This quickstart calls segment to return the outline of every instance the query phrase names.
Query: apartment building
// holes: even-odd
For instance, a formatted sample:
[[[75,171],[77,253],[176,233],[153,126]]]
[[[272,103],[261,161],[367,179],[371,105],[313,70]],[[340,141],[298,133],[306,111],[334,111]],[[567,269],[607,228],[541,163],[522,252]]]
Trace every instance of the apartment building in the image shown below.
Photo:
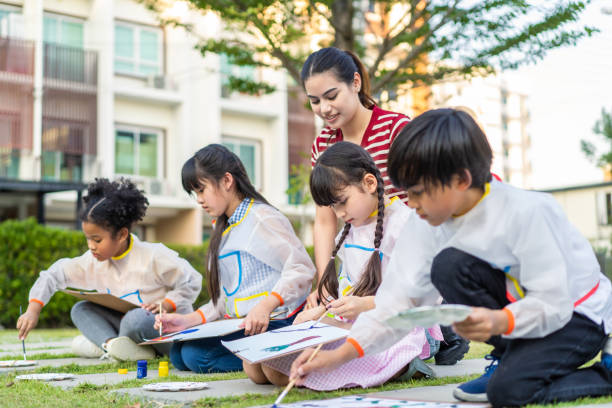
[[[196,36],[180,28],[159,27],[157,17],[137,2],[128,0],[0,0],[0,220],[37,215],[48,224],[72,228],[79,225],[75,220],[76,206],[84,185],[97,177],[130,177],[145,191],[151,203],[147,215],[138,232],[146,240],[182,243],[199,243],[209,233],[210,220],[181,187],[180,172],[183,162],[198,149],[209,143],[223,143],[240,156],[254,184],[277,208],[287,208],[288,152],[288,116],[286,75],[281,71],[247,69],[231,66],[223,55],[202,55],[193,48],[197,39],[223,36],[223,26],[216,16],[198,14],[183,7],[167,11],[193,26]],[[270,95],[250,96],[230,92],[226,84],[229,72],[263,79],[277,86],[278,91]]]
[[[482,126],[488,138],[493,151],[493,160],[492,171],[498,175],[506,182],[522,188],[532,188],[531,177],[532,172],[530,148],[531,140],[529,125],[529,111],[527,94],[516,88],[502,76],[492,75],[491,76],[474,78],[468,81],[447,81],[432,86],[431,108],[442,107],[462,107],[469,111]]]

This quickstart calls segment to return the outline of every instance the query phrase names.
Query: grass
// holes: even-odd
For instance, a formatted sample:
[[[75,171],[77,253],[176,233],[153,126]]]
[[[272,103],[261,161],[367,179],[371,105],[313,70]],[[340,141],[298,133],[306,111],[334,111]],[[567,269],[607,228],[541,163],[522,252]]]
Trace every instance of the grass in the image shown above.
[[[275,400],[280,390],[276,393],[267,395],[253,394],[219,398],[204,398],[188,404],[171,404],[144,400],[114,391],[121,388],[135,388],[147,383],[167,381],[204,381],[208,382],[247,378],[243,372],[184,376],[171,375],[164,379],[135,380],[136,362],[102,362],[96,365],[84,366],[73,364],[56,367],[37,367],[32,370],[15,372],[0,376],[0,405],[15,408],[42,406],[53,408],[79,407],[104,408],[116,407],[125,408],[175,408],[188,406],[192,408],[236,408],[256,406],[270,406]],[[345,395],[372,393],[410,388],[461,383],[478,377],[478,375],[467,376],[412,380],[405,382],[393,382],[365,390],[360,388],[344,390],[320,392],[304,389],[293,389],[283,401],[287,403],[309,400],[329,399]],[[115,384],[97,385],[85,383],[68,390],[45,383],[33,381],[15,381],[15,376],[24,373],[41,373],[50,372],[82,374],[116,373],[118,368],[127,368],[130,372],[124,381]],[[56,341],[70,339],[78,334],[77,329],[43,329],[32,332],[28,338],[29,342],[50,343]],[[491,346],[483,343],[472,342],[466,359],[482,358],[491,351]],[[579,405],[612,403],[612,396],[597,398],[588,398],[568,403],[555,404],[554,407],[567,407]],[[0,331],[0,344],[19,344],[15,330]],[[73,357],[73,354],[62,354],[40,353],[27,356],[33,359],[62,358]],[[149,371],[156,370],[161,359],[150,360],[148,365]],[[532,405],[531,408],[552,407],[552,405]],[[2,359],[22,358],[17,355],[9,357],[5,355]]]

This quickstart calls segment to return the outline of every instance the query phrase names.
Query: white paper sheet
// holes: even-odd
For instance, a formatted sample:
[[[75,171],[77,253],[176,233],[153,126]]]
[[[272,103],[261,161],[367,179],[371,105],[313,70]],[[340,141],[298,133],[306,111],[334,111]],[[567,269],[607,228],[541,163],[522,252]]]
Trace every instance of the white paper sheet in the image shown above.
[[[192,340],[202,338],[206,338],[223,336],[232,333],[242,330],[239,326],[243,323],[244,319],[226,319],[211,322],[196,326],[177,332],[164,334],[163,336],[148,340],[139,344],[143,345]]]
[[[328,343],[348,336],[350,331],[321,323],[314,324],[313,320],[296,325],[288,326],[273,330],[257,335],[231,341],[222,341],[222,344],[237,356],[252,363],[256,363],[275,358],[301,350],[308,347],[315,346],[322,343]]]
[[[316,400],[287,404],[280,404],[276,406],[279,408],[371,408],[399,408],[410,407],[433,408],[461,408],[482,407],[482,404],[467,404],[444,402],[434,402],[407,400],[392,399],[386,398],[377,398],[357,396],[347,396],[343,397],[325,400]]]

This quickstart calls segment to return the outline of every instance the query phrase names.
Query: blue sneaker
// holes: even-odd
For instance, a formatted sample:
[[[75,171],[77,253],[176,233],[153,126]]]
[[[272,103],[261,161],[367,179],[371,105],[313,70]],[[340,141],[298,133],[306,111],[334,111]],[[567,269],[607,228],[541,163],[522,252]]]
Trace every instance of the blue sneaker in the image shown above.
[[[609,353],[602,352],[601,363],[604,367],[611,371],[612,371],[612,354],[607,354]]]
[[[491,360],[491,363],[486,367],[483,375],[471,381],[459,385],[453,392],[453,396],[457,399],[462,401],[477,402],[488,402],[486,391],[489,380],[491,376],[495,371],[499,363],[499,359],[491,355],[486,355],[485,360]]]

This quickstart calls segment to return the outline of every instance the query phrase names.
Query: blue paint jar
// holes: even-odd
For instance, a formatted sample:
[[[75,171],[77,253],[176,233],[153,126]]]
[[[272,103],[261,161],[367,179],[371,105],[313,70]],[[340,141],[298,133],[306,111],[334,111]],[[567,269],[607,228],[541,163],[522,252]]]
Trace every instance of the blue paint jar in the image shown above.
[[[147,377],[147,360],[138,360],[137,365],[137,378],[139,379]]]

